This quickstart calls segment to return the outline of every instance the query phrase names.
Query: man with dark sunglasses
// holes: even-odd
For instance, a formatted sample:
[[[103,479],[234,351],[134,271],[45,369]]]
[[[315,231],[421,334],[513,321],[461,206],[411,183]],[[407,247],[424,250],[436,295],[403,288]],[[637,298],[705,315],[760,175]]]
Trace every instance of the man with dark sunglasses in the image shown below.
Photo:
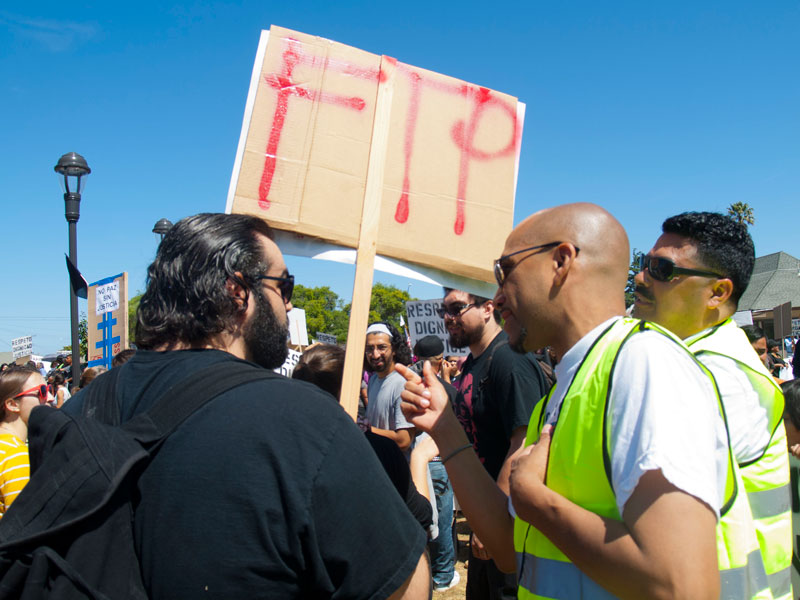
[[[728,447],[724,420],[711,379],[681,341],[660,327],[624,316],[624,290],[629,261],[628,238],[618,221],[599,206],[582,203],[546,209],[527,218],[509,235],[499,264],[502,278],[493,302],[501,312],[511,344],[529,350],[550,345],[558,358],[556,386],[535,408],[528,426],[527,447],[511,459],[510,490],[511,508],[503,491],[486,475],[429,368],[423,378],[398,367],[407,378],[403,409],[418,428],[432,433],[464,513],[501,569],[517,572],[520,598],[676,598],[707,599],[749,597],[740,581],[748,579],[746,569],[749,550],[734,546],[741,536],[757,546],[754,529],[739,525],[748,521],[749,509],[735,496],[737,471]],[[725,524],[716,528],[721,513]],[[729,568],[721,578],[719,567]]]
[[[458,391],[453,407],[460,423],[489,476],[507,493],[508,489],[508,469],[502,469],[507,458],[523,445],[527,426],[533,407],[547,391],[546,380],[533,355],[514,352],[509,344],[508,336],[500,326],[500,317],[493,300],[455,289],[446,289],[440,312],[450,337],[450,346],[457,348],[469,347],[470,353],[464,363],[461,376],[455,384]],[[499,571],[477,535],[471,537],[466,594],[468,600],[512,598],[516,596],[516,579]]]
[[[428,596],[430,576],[424,553],[426,536],[386,476],[363,435],[330,396],[315,386],[273,375],[227,390],[196,411],[165,441],[138,480],[134,526],[143,582],[150,598],[184,598],[204,595],[235,598],[382,597],[422,598]],[[137,312],[136,341],[139,348],[131,359],[108,374],[118,374],[116,395],[102,409],[123,423],[151,408],[156,400],[174,386],[199,377],[201,372],[247,361],[255,370],[279,368],[287,354],[287,318],[294,282],[266,221],[247,215],[203,214],[181,219],[166,234],[148,271],[148,282]],[[67,413],[80,414],[95,382],[64,405]]]
[[[689,212],[669,218],[662,225],[663,233],[642,261],[642,269],[636,276],[634,315],[660,324],[678,335],[714,375],[728,418],[731,446],[741,471],[759,538],[761,555],[774,599],[788,600],[791,596],[791,502],[789,466],[784,425],[782,419],[784,402],[781,391],[752,347],[746,335],[732,320],[740,297],[748,285],[755,261],[754,246],[746,226],[725,215],[708,212]]]

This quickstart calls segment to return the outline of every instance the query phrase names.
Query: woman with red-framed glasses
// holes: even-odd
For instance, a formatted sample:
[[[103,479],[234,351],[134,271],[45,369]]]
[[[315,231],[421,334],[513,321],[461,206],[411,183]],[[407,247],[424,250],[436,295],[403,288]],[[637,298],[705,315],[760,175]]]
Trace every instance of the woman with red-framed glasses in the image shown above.
[[[0,373],[0,446],[0,518],[27,483],[29,478],[29,459],[27,443],[28,425],[29,416],[33,408],[47,402],[48,398],[48,389],[44,379],[37,370],[24,366],[13,366]]]

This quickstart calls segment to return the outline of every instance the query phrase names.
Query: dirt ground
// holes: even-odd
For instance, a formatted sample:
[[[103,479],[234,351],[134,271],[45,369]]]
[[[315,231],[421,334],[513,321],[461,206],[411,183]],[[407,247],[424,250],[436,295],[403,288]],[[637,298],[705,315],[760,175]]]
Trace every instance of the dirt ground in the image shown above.
[[[459,514],[456,520],[455,526],[458,539],[458,547],[456,550],[456,563],[455,567],[461,578],[459,584],[449,590],[442,592],[438,592],[434,591],[433,596],[434,600],[463,600],[465,596],[467,573],[466,562],[468,555],[468,547],[469,537],[471,532],[465,518]]]

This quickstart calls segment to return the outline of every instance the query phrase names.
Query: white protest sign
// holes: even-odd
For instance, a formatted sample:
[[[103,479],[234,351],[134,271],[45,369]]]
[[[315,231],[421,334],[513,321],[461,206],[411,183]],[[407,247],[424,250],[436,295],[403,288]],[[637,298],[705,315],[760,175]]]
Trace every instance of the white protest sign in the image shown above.
[[[305,314],[304,309],[293,308],[287,313],[289,330],[289,337],[291,345],[304,346],[309,345]]]
[[[119,308],[119,281],[117,280],[96,287],[96,314],[99,315],[118,310]]]
[[[406,308],[408,320],[408,329],[412,344],[412,348],[422,338],[429,335],[434,335],[440,338],[444,345],[444,355],[466,356],[469,352],[469,347],[457,349],[452,347],[449,342],[449,337],[443,318],[439,316],[437,310],[442,306],[442,298],[429,300],[411,301],[406,302]]]
[[[740,327],[742,327],[753,324],[752,312],[748,310],[738,311],[734,313],[733,318],[734,322]]]
[[[287,377],[291,378],[294,369],[302,354],[303,353],[290,349],[288,351],[288,355],[283,365],[275,369],[274,372],[281,374]]]
[[[32,336],[25,336],[11,340],[12,349],[12,355],[14,359],[20,358],[32,354]]]

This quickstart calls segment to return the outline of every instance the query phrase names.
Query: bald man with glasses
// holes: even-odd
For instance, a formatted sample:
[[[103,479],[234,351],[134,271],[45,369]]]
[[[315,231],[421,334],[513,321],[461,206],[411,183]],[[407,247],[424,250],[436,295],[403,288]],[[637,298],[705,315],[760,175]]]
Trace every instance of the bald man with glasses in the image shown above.
[[[627,236],[619,221],[599,206],[581,202],[547,209],[531,216],[513,230],[496,265],[499,288],[494,299],[513,347],[529,350],[551,345],[559,360],[555,387],[535,408],[527,429],[526,447],[510,459],[510,504],[503,490],[487,477],[429,369],[424,369],[424,380],[400,368],[408,380],[403,395],[405,413],[420,430],[429,431],[437,444],[462,509],[501,569],[517,572],[519,599],[548,598],[664,598],[705,599],[751,597],[739,579],[752,545],[742,551],[741,539],[757,545],[744,495],[736,493],[740,479],[727,442],[725,423],[712,378],[680,340],[661,327],[625,316],[624,291],[630,257]],[[730,578],[721,579],[720,569],[725,567]]]

